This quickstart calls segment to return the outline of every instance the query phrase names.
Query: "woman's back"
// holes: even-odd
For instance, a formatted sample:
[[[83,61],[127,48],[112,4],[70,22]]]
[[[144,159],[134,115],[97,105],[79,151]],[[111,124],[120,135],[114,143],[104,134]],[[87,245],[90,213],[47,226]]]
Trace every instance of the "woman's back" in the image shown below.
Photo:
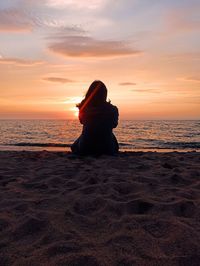
[[[84,125],[84,127],[90,127],[90,125],[93,125],[95,127],[101,127],[105,126],[107,128],[111,128],[111,129],[116,127],[118,123],[118,111],[117,107],[112,105],[111,103],[106,102],[101,105],[93,107],[85,108],[84,110],[80,110],[79,115],[79,117],[80,123]]]

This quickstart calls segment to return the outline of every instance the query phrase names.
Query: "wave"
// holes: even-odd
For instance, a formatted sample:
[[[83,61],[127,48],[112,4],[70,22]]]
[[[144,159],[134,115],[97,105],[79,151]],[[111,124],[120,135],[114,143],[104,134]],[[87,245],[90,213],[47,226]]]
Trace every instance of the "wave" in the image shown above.
[[[29,147],[27,146],[34,147],[71,147],[71,144],[55,143],[33,143],[19,142],[21,143],[9,144],[3,144],[6,146],[24,146]]]
[[[120,143],[119,146],[124,149],[126,148],[128,149],[132,148],[130,149],[155,149],[159,150],[166,149],[177,149],[181,150],[188,149],[196,149],[194,150],[200,149],[200,142],[169,142],[154,140],[144,140],[144,143],[140,142],[141,143],[137,143],[137,139],[136,141],[133,141],[132,144]],[[149,145],[148,143],[149,141]]]
[[[179,148],[200,148],[200,142],[163,142],[165,143],[160,143],[162,144],[160,145],[168,148],[174,148],[172,147]]]
[[[125,143],[121,143],[120,141],[119,146],[134,146],[131,144]]]
[[[2,145],[5,146],[24,146],[29,147],[27,146],[34,147],[70,147],[73,145],[71,144],[55,143],[32,143],[24,142],[19,142],[21,143],[4,144]],[[124,146],[128,147],[129,146],[133,146],[132,144],[124,143],[119,143],[119,146]],[[0,145],[2,146],[1,143]]]

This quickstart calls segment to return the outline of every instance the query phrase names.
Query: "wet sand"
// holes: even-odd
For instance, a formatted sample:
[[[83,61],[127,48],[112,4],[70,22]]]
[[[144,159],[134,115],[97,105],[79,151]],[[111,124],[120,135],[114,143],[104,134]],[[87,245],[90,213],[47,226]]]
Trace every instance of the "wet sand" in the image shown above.
[[[138,152],[122,153],[114,157],[103,156],[98,158],[87,157],[83,158],[64,152],[55,152],[1,151],[0,156],[0,265],[8,265],[33,266],[37,265],[100,266],[165,265],[200,265],[200,153],[194,152],[183,153],[173,152],[169,153],[147,152]]]

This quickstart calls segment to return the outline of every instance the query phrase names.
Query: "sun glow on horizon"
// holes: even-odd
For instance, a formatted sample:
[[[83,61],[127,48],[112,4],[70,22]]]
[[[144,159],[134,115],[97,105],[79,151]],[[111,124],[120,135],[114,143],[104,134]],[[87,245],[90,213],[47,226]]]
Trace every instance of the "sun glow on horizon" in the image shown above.
[[[69,109],[69,110],[73,112],[73,116],[77,118],[79,114],[79,111],[77,107],[73,107]]]
[[[73,117],[76,117],[77,119],[79,112],[78,106],[77,108],[76,105],[82,101],[83,97],[75,96],[71,97],[67,97],[69,98],[62,103],[69,105],[74,105],[68,109],[69,111],[73,113]]]

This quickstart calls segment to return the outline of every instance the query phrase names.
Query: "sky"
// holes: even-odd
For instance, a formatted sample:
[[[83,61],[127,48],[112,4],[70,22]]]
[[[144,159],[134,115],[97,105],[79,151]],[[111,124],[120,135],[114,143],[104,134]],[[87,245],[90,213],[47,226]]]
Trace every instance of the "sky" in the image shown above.
[[[82,99],[90,84],[96,79],[101,80],[105,83],[108,89],[108,99],[119,108],[120,119],[200,119],[200,0],[194,0],[42,0],[0,0],[0,119],[74,119],[77,115],[76,104]]]

